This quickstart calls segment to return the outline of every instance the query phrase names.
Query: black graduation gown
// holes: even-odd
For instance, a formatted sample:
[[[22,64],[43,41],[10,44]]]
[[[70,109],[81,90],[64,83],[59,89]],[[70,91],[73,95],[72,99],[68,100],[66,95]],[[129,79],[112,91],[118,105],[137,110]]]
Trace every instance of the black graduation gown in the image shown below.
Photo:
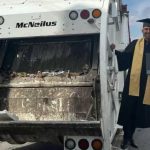
[[[129,96],[129,86],[131,67],[133,58],[133,54],[137,40],[134,40],[129,44],[125,50],[126,51],[121,52],[117,51],[115,52],[117,57],[119,71],[122,71],[128,69],[128,73],[126,78],[123,91],[121,105],[118,120],[118,124],[124,126],[128,124],[133,124],[134,122],[135,127],[144,128],[150,127],[150,105],[144,105],[143,102],[144,95],[145,91],[147,78],[146,69],[146,53],[150,53],[150,43],[149,43],[145,41],[144,50],[143,60],[142,65],[141,75],[140,82],[140,90],[139,97],[135,96]]]

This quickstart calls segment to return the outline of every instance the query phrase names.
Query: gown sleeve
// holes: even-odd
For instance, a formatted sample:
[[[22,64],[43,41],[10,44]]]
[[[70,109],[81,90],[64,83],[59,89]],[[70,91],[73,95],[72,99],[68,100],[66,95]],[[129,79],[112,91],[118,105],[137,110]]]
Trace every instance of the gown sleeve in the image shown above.
[[[131,67],[132,60],[133,56],[134,48],[135,50],[135,45],[137,41],[138,40],[135,40],[133,41],[127,46],[123,52],[122,52],[115,50],[115,55],[116,53],[118,63],[118,67],[119,71],[123,71],[129,69],[129,67]]]

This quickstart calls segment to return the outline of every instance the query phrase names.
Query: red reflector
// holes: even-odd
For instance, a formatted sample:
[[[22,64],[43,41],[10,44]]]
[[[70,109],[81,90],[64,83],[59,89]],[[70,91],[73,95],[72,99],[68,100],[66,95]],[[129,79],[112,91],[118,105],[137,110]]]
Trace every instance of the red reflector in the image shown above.
[[[89,142],[85,139],[81,139],[78,143],[79,148],[82,150],[87,150],[89,146]]]
[[[82,10],[80,14],[80,15],[82,19],[86,19],[89,18],[90,14],[88,10]]]

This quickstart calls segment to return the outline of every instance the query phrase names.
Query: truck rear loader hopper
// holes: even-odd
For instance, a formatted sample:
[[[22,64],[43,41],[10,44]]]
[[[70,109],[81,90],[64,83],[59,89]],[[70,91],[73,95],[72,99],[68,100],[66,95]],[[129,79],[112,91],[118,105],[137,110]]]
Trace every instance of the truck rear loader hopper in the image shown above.
[[[93,76],[96,80],[96,69],[92,69],[96,62],[97,56],[96,57],[97,48],[91,45],[97,45],[99,37],[98,35],[87,35],[89,36],[67,37],[59,38],[55,37],[51,38],[36,38],[2,40],[1,47],[1,53],[4,53],[1,65],[1,77],[0,90],[1,102],[0,108],[3,113],[1,115],[5,113],[7,117],[1,117],[4,121],[0,123],[0,133],[2,139],[7,140],[10,135],[14,140],[19,142],[19,138],[23,141],[48,141],[53,140],[64,135],[101,135],[100,124],[98,120],[101,111],[97,108],[100,104],[100,100],[97,99],[99,92],[98,80],[93,81]],[[82,49],[82,55],[80,52]]]

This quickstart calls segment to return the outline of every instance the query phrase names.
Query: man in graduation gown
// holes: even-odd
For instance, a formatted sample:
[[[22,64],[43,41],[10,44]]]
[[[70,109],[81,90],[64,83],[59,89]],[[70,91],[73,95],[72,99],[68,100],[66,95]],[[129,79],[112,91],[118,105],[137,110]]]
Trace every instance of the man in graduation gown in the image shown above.
[[[149,52],[150,55],[150,18],[146,19],[140,20],[138,21],[143,22],[143,28],[142,30],[143,34],[143,38],[136,40],[132,41],[126,48],[123,52],[117,51],[116,49],[115,53],[117,57],[119,71],[124,71],[128,69],[128,73],[125,81],[124,88],[122,96],[122,100],[118,119],[118,124],[123,126],[124,136],[123,142],[121,146],[122,149],[125,149],[130,145],[135,148],[139,148],[135,144],[133,140],[133,135],[136,127],[137,128],[145,128],[150,127],[150,75],[147,74],[146,63],[146,56]],[[111,45],[112,50],[113,49],[113,45]]]

